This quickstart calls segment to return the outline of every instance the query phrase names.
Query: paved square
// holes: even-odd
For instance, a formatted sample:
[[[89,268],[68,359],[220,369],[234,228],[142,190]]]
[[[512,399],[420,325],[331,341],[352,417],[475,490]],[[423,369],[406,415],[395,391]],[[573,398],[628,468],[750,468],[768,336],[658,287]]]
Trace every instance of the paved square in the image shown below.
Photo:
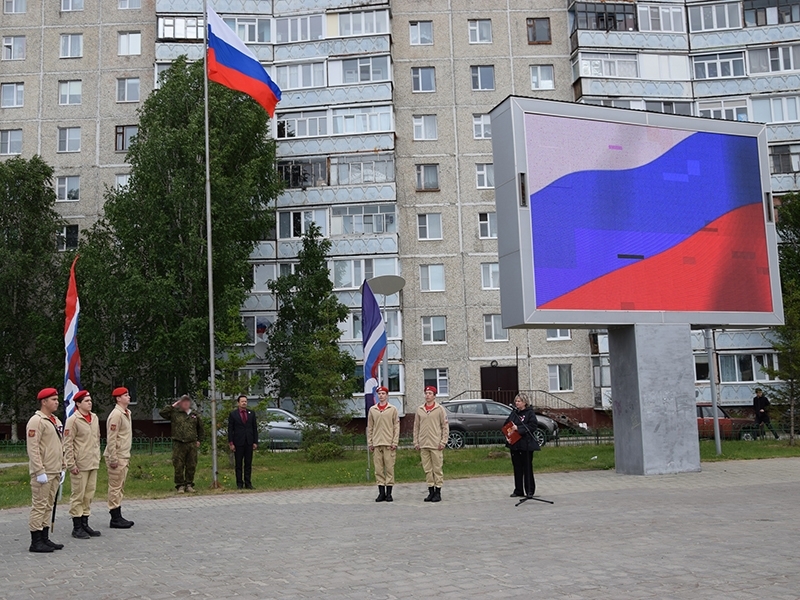
[[[124,515],[137,522],[131,531],[109,530],[104,503],[96,502],[92,522],[104,535],[92,540],[72,540],[65,506],[61,508],[54,539],[66,544],[66,549],[47,556],[27,553],[26,509],[0,510],[0,598],[164,599],[169,598],[337,598],[372,599],[438,598],[699,599],[800,599],[800,509],[800,458],[703,464],[703,473],[643,478],[604,472],[544,474],[537,477],[538,493],[556,502],[553,506],[531,501],[515,509],[510,478],[483,478],[445,482],[442,504],[423,504],[424,485],[397,485],[394,504],[375,504],[375,487],[248,493],[126,502]]]

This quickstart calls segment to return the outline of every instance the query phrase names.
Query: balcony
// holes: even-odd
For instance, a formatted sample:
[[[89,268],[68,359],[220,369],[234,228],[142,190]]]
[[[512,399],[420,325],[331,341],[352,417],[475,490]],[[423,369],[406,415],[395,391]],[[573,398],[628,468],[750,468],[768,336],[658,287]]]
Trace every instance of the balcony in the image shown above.
[[[732,95],[746,95],[762,93],[795,92],[800,88],[800,74],[777,74],[765,76],[756,76],[709,80],[698,80],[694,82],[695,95],[699,98]]]
[[[734,47],[795,41],[800,37],[800,24],[785,24],[760,27],[750,27],[741,29],[717,31],[690,34],[691,47],[693,52]]]
[[[392,86],[391,82],[343,86],[337,87],[318,88],[302,90],[283,91],[281,101],[281,109],[335,105],[383,101],[392,102]]]
[[[155,54],[157,62],[173,61],[182,55],[186,55],[189,61],[198,61],[203,59],[203,43],[201,39],[195,42],[181,42],[177,41],[163,42],[157,42],[156,47]],[[273,48],[271,45],[260,45],[249,45],[248,47],[256,56],[261,62],[272,62]]]
[[[396,202],[396,185],[393,181],[386,183],[365,184],[354,186],[335,186],[309,187],[304,191],[300,189],[293,189],[285,190],[278,199],[277,206],[282,207],[303,206],[308,205],[377,202]]]
[[[214,5],[214,10],[220,14],[230,13],[237,14],[272,14],[272,0],[215,0]],[[203,14],[203,0],[156,0],[156,13],[181,14],[183,13],[201,15]]]
[[[779,124],[769,124],[767,127],[767,140],[769,143],[788,142],[797,142],[800,138],[800,123],[781,123]]]
[[[388,7],[388,0],[274,0],[274,10],[276,14],[280,14],[296,12],[301,12],[305,13],[313,11],[322,12],[329,10],[352,7],[352,8],[362,10],[374,7]]]
[[[363,361],[363,349],[361,341],[349,342],[344,342],[340,341],[338,345],[342,349],[346,351],[354,357],[358,361]],[[398,360],[402,359],[402,342],[398,340],[389,340],[387,343],[387,351],[389,360]]]
[[[584,96],[615,97],[625,98],[632,97],[671,99],[692,99],[692,87],[690,81],[658,81],[638,79],[623,79],[580,77],[573,85],[575,101]]]
[[[242,310],[251,311],[273,311],[277,310],[277,306],[274,295],[269,292],[257,292],[248,296],[242,304]]]
[[[570,37],[572,52],[581,49],[612,49],[616,51],[620,49],[642,49],[655,50],[660,52],[672,50],[677,51],[688,51],[688,39],[685,33],[644,32],[630,31],[576,30]]]
[[[329,137],[281,139],[277,141],[277,157],[286,157],[314,155],[327,155],[339,153],[352,153],[366,151],[394,150],[395,133],[390,132],[384,133],[335,136]]]
[[[330,238],[331,246],[328,256],[332,257],[341,256],[349,256],[371,254],[397,254],[398,250],[397,234],[383,234],[381,235],[359,235]],[[301,240],[279,240],[277,246],[277,258],[282,259],[291,259],[296,257],[302,245]],[[252,254],[251,258],[255,258]]]
[[[365,37],[339,38],[309,42],[275,45],[274,58],[276,62],[299,60],[332,56],[343,56],[365,54],[388,53],[390,49],[390,38],[388,34]]]
[[[781,174],[771,174],[771,188],[773,193],[776,194],[800,191],[800,172],[795,173]]]

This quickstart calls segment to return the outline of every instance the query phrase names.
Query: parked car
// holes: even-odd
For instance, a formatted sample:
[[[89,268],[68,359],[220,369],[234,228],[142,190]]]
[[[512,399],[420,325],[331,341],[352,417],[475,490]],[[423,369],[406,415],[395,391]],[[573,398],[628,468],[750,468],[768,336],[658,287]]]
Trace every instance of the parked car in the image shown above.
[[[258,415],[259,444],[268,445],[272,448],[299,448],[302,442],[303,434],[306,425],[297,415],[287,410],[279,408],[268,408]],[[333,434],[339,433],[339,427],[333,426],[329,428]]]
[[[755,425],[753,420],[744,418],[735,418],[730,416],[724,408],[717,406],[717,413],[721,438],[751,440],[755,439],[756,430]],[[698,431],[700,438],[714,438],[713,417],[713,406],[709,403],[697,404],[697,413]]]
[[[450,431],[447,447],[456,449],[463,447],[470,435],[483,434],[479,439],[484,439],[488,442],[503,442],[504,438],[501,430],[504,423],[512,410],[510,406],[486,399],[445,401],[441,403],[448,412]],[[538,427],[534,434],[541,447],[558,436],[558,424],[547,416],[537,414]]]

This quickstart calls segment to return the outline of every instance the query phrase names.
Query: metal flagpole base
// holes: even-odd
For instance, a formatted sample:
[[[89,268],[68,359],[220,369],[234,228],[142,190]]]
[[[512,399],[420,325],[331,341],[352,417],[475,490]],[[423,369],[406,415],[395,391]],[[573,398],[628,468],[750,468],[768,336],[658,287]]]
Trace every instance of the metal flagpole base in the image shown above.
[[[534,497],[525,497],[518,501],[514,506],[517,507],[529,500],[533,500],[552,505],[554,504],[554,502],[542,498]]]

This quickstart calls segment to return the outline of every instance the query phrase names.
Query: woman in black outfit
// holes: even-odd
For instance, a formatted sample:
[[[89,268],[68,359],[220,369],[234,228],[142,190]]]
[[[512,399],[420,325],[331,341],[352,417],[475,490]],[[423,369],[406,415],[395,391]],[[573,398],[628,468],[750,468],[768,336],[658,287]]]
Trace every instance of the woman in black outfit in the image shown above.
[[[533,498],[535,491],[535,482],[533,472],[533,452],[542,449],[534,436],[538,423],[533,409],[526,394],[521,393],[515,397],[515,409],[510,414],[505,423],[512,423],[512,429],[521,435],[520,439],[512,445],[506,444],[510,447],[512,463],[514,470],[515,488],[510,497],[520,497]]]

